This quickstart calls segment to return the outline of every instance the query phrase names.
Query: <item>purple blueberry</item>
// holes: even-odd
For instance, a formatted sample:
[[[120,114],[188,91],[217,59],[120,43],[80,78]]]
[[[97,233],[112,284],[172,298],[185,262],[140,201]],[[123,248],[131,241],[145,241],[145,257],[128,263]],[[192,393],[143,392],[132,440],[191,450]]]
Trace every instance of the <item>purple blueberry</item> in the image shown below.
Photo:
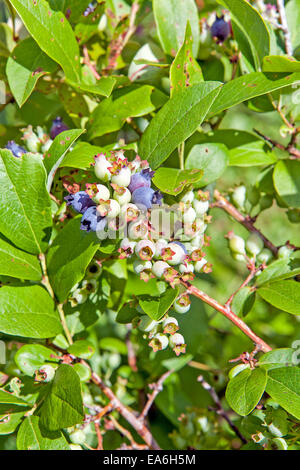
[[[74,194],[70,194],[64,198],[67,202],[67,206],[71,205],[74,210],[82,214],[89,208],[96,205],[92,199],[90,197],[85,191],[80,191]]]
[[[128,187],[128,188],[132,194],[136,189],[137,189],[141,187],[146,187],[150,188],[151,184],[151,180],[154,175],[154,172],[149,169],[145,169],[138,173],[133,174],[131,177],[130,183]]]
[[[15,141],[8,141],[5,148],[11,151],[14,156],[18,158],[19,158],[25,153],[27,153],[27,150],[14,142]]]
[[[94,232],[102,231],[106,226],[107,224],[107,220],[106,218],[99,215],[98,214],[96,206],[92,206],[94,207],[89,207],[85,212],[81,220],[81,230],[83,230],[89,232],[93,231]]]
[[[161,204],[162,195],[159,191],[155,191],[151,188],[147,187],[138,187],[132,194],[132,200],[134,204],[138,205],[142,205],[149,209],[152,207],[152,204]]]
[[[184,251],[186,255],[187,254],[187,250],[186,247],[183,245],[184,244],[178,241],[173,241],[172,243],[179,245]]]
[[[61,117],[58,117],[54,119],[50,130],[50,135],[51,139],[53,139],[57,136],[64,131],[69,130],[69,127],[63,122]]]
[[[230,35],[230,27],[229,23],[224,20],[224,16],[220,17],[217,17],[215,21],[211,27],[211,32],[212,36],[217,38],[219,42],[224,42],[226,38]]]

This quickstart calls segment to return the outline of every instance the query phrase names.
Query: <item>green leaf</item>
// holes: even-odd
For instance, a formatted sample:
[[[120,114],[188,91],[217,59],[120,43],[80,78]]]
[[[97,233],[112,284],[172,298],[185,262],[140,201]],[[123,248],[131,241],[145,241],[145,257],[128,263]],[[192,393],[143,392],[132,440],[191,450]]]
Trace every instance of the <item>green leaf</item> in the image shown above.
[[[218,96],[212,105],[210,111],[212,115],[220,113],[220,112],[251,98],[262,95],[293,84],[298,80],[300,80],[300,73],[287,74],[281,73],[270,73],[254,72],[239,77],[226,83],[222,88]]]
[[[252,53],[256,67],[259,70],[263,57],[269,54],[270,48],[270,37],[269,32],[265,23],[258,11],[250,3],[245,0],[217,0],[223,5],[228,9],[229,9],[237,25],[248,40]]]
[[[36,256],[31,255],[16,248],[14,246],[7,242],[0,236],[0,275],[5,275],[27,280],[39,281],[42,276],[40,264]]]
[[[62,364],[56,371],[54,379],[50,384],[48,393],[42,406],[40,412],[41,422],[43,426],[52,431],[55,431],[64,428],[70,427],[83,421],[84,416],[82,399],[80,381],[79,377],[75,370],[70,365]]]
[[[48,192],[50,191],[54,176],[56,171],[63,161],[66,154],[75,141],[82,135],[85,131],[81,129],[71,129],[73,130],[68,130],[61,133],[57,136],[55,138],[49,149],[46,153],[44,159],[44,164],[48,174],[47,185]]]
[[[110,96],[117,82],[116,78],[112,77],[102,77],[94,83],[87,83],[82,81],[78,83],[71,80],[67,80],[69,84],[79,92],[88,93],[94,95],[98,95],[108,97]]]
[[[266,72],[300,72],[300,61],[298,61],[292,57],[279,55],[281,56],[271,55],[273,56],[270,56],[264,57],[263,62],[263,71]]]
[[[25,407],[25,410],[31,406],[25,401],[23,399],[16,396],[11,393],[8,392],[1,389],[0,390],[0,414],[7,413],[21,412]]]
[[[67,153],[60,165],[62,167],[69,167],[81,169],[88,169],[94,161],[94,156],[100,153],[104,153],[104,148],[92,145],[86,142],[78,142],[74,149]]]
[[[183,43],[176,56],[170,68],[171,97],[175,95],[179,91],[190,86],[204,81],[201,68],[196,60],[194,59],[192,51],[193,40],[191,28],[189,21],[187,22],[185,37]]]
[[[67,78],[76,82],[80,80],[81,73],[80,66],[80,59],[79,48],[70,24],[62,13],[53,11],[46,0],[40,0],[36,1],[28,0],[9,0],[23,21],[27,29],[43,51],[51,58],[55,61],[60,64],[65,73]]]
[[[47,258],[48,272],[51,284],[58,299],[62,302],[66,299],[72,287],[84,277],[85,271],[96,252],[99,246],[99,241],[93,233],[86,233],[80,229],[80,218],[75,218],[68,223],[59,233],[55,239],[49,250]]]
[[[225,171],[229,161],[228,150],[224,144],[209,143],[205,144],[201,144],[193,146],[185,162],[185,168],[189,169],[196,168],[203,170],[203,177],[200,182],[196,183],[194,187],[202,187],[218,179]]]
[[[293,207],[300,207],[300,162],[295,160],[280,160],[276,165],[273,174],[273,180],[276,190],[279,195],[288,206]]]
[[[121,340],[119,338],[109,337],[104,337],[106,338],[101,338],[99,341],[99,346],[101,349],[105,349],[110,351],[117,352],[121,354],[126,355],[128,353],[126,344]]]
[[[295,367],[283,367],[274,369],[268,371],[268,379],[266,389],[266,391],[279,405],[298,419],[300,419],[300,369]]]
[[[232,309],[235,314],[239,316],[246,316],[251,310],[254,304],[255,300],[255,292],[252,291],[250,287],[247,286],[241,289],[240,289],[234,297],[232,304]]]
[[[33,415],[25,418],[20,427],[18,431],[17,438],[17,450],[57,450],[59,451],[64,450],[69,450],[70,448],[64,436],[61,431],[50,431],[43,426],[38,416]]]
[[[9,415],[9,419],[7,419],[7,414],[0,415],[0,436],[3,435],[7,435],[13,433],[16,429],[22,420],[23,417],[26,412],[26,410],[25,410],[21,412],[16,412],[12,413]]]
[[[193,169],[189,170],[179,170],[172,168],[161,167],[156,171],[152,181],[158,189],[167,194],[173,195],[177,195],[182,192],[185,186],[198,182],[202,178],[203,174],[202,170]]]
[[[290,348],[279,348],[281,349],[276,349],[266,353],[261,356],[257,365],[261,366],[268,370],[276,368],[285,366],[285,367],[293,365],[293,358],[294,350]]]
[[[139,297],[139,304],[143,311],[151,318],[156,321],[159,321],[163,316],[169,309],[177,297],[178,295],[178,288],[167,288],[166,290],[160,297],[144,296]]]
[[[288,25],[289,30],[291,35],[291,39],[294,50],[298,48],[300,44],[299,30],[300,14],[300,0],[290,0],[285,6]]]
[[[148,160],[151,167],[155,169],[167,158],[177,146],[194,133],[201,124],[208,112],[221,89],[220,82],[204,82],[192,86],[176,94],[173,98],[168,101],[152,120],[142,137],[139,150],[140,154],[144,159]]]
[[[286,279],[290,277],[293,277],[300,273],[300,268],[294,267],[294,263],[289,259],[279,259],[274,261],[261,273],[257,279],[257,285],[260,286],[268,282],[273,282],[277,280],[281,280]]]
[[[262,287],[257,290],[258,294],[266,301],[277,308],[295,315],[300,315],[300,285],[298,282],[291,280],[284,281],[280,281],[274,282],[267,286]]]
[[[58,314],[55,310],[53,301],[45,289],[37,285],[30,286],[20,286],[16,287],[10,286],[3,286],[0,290],[0,331],[6,334],[34,338],[49,338],[57,335],[62,330]]]
[[[234,148],[229,151],[229,165],[232,166],[243,166],[241,167],[255,166],[270,165],[276,163],[277,159],[274,153],[264,141],[258,140],[253,142]]]
[[[148,85],[138,87],[136,86],[125,87],[119,90],[116,90],[110,98],[104,100],[96,107],[91,116],[88,137],[91,139],[101,136],[105,134],[119,130],[123,125],[127,118],[132,117],[136,117],[145,115],[153,111],[158,107],[163,105],[166,100],[166,96],[161,92],[153,87]]]
[[[78,340],[70,346],[69,345],[68,352],[71,354],[77,357],[84,359],[90,359],[93,355],[95,353],[95,349],[93,345],[90,341],[86,340]]]
[[[137,316],[138,316],[138,312],[137,312],[135,307],[133,306],[132,306],[131,302],[129,302],[124,305],[121,308],[118,312],[116,319],[117,322],[123,324],[131,323],[133,319]]]
[[[178,2],[178,0],[153,0],[153,10],[158,31],[159,39],[164,51],[174,57],[178,49],[182,44],[184,40],[187,23],[189,20],[193,37],[193,52],[194,56],[197,56],[199,45],[199,22],[197,9],[194,0],[186,0]]]
[[[25,154],[20,158],[15,158],[9,150],[0,150],[0,184],[1,188],[0,201],[0,231],[16,245],[20,248],[35,254],[42,252],[47,248],[52,226],[51,207],[51,201],[46,189],[45,181],[46,177],[45,170],[41,158],[37,155],[29,154]]]
[[[14,359],[19,369],[25,374],[29,376],[33,376],[36,370],[46,363],[53,362],[59,362],[56,358],[58,355],[58,353],[42,345],[38,344],[28,344],[21,347],[17,352],[14,357]]]
[[[35,41],[31,37],[19,42],[8,59],[6,69],[9,86],[20,108],[25,103],[33,91],[39,78],[48,73],[54,72],[57,67],[56,63],[51,60],[39,47]]]
[[[226,398],[232,409],[242,416],[246,416],[253,410],[260,400],[266,387],[267,379],[266,370],[258,368],[253,370],[249,369],[244,370],[229,381],[226,391]]]

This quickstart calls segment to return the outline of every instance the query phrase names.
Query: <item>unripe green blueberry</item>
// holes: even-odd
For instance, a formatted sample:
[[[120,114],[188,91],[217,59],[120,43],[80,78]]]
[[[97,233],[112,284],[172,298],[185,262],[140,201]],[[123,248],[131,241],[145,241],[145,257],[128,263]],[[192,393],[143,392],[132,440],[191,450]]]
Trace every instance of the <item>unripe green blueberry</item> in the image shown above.
[[[180,199],[180,201],[187,204],[191,204],[193,202],[195,195],[194,197],[194,192],[191,190],[189,191],[183,195]]]
[[[289,248],[289,247],[285,245],[281,247],[280,247],[278,251],[278,258],[289,258],[293,252],[293,249]]]
[[[260,263],[264,263],[266,264],[272,259],[273,255],[270,249],[264,248],[259,254],[257,257],[257,261]]]
[[[138,329],[141,331],[146,332],[150,332],[156,326],[157,322],[153,320],[147,315],[142,315],[144,316],[141,316],[138,326]]]
[[[112,183],[122,187],[126,187],[130,184],[131,176],[131,171],[129,167],[123,167],[119,172],[113,175],[112,176],[111,181]]]
[[[135,260],[133,264],[133,268],[136,274],[141,274],[143,271],[152,269],[152,265],[151,261],[143,260]]]
[[[166,269],[167,269],[170,267],[168,263],[163,261],[157,261],[153,264],[152,269],[152,271],[155,276],[159,278],[162,278],[163,275]]]
[[[130,239],[135,239],[133,240],[139,239],[143,239],[147,237],[148,233],[148,227],[146,223],[142,221],[136,221],[138,222],[133,222],[129,223],[128,228],[128,235]]]
[[[45,364],[38,369],[38,371],[36,371],[35,378],[36,381],[43,382],[47,383],[52,381],[55,375],[55,372],[56,368],[49,364]]]
[[[128,204],[131,200],[131,193],[127,187],[123,187],[122,190],[123,188],[122,194],[116,191],[114,191],[113,198],[121,205],[123,205]]]
[[[109,162],[104,154],[99,154],[95,159],[95,164],[94,168],[95,174],[98,179],[106,182],[111,180],[111,172],[108,170],[113,167],[112,166],[110,162]]]
[[[169,345],[170,343],[171,348],[175,348],[176,346],[180,346],[186,343],[185,342],[183,335],[182,335],[179,333],[175,333],[174,335],[170,336],[169,341]]]
[[[191,305],[191,302],[189,296],[186,294],[184,294],[177,298],[174,303],[174,310],[178,313],[183,314],[187,313],[190,309]]]
[[[82,289],[88,294],[90,294],[96,292],[98,288],[98,283],[96,279],[88,279],[90,280],[85,279],[82,283]]]
[[[197,261],[194,266],[194,268],[195,272],[199,273],[201,272],[203,267],[207,264],[207,260],[205,258],[201,258],[203,259]]]
[[[191,263],[187,263],[185,264],[181,264],[179,265],[179,269],[180,273],[184,274],[189,273],[193,273],[194,271],[194,265]]]
[[[246,201],[246,187],[243,185],[241,185],[234,190],[231,196],[233,203],[236,207],[241,208],[243,209]]]
[[[249,253],[254,256],[258,255],[262,250],[264,246],[263,240],[255,233],[251,233],[248,239],[247,240],[245,245],[248,252]]]
[[[242,255],[237,253],[232,253],[232,256],[234,260],[241,262],[246,262],[246,260],[245,256]]]
[[[156,247],[154,243],[150,240],[142,240],[138,241],[135,247],[135,252],[137,256],[143,260],[150,260],[154,256],[156,249]]]
[[[168,244],[167,248],[163,251],[163,256],[167,255],[167,258],[165,258],[171,266],[175,265],[180,264],[185,260],[186,254],[183,247],[179,244],[178,244],[174,242]],[[171,250],[170,256],[168,256],[168,254]]]
[[[163,333],[167,333],[172,335],[179,329],[178,326],[178,322],[176,318],[174,317],[167,317],[163,322]]]
[[[229,246],[232,251],[241,255],[245,254],[245,243],[244,239],[239,236],[235,235],[232,235],[229,239]]]
[[[169,341],[167,336],[161,333],[156,333],[158,334],[155,334],[149,344],[150,348],[151,346],[154,352],[166,349],[168,346]]]
[[[69,435],[69,437],[72,443],[75,444],[84,444],[85,440],[86,440],[86,436],[83,430],[79,429],[77,429]]]
[[[101,200],[107,201],[110,197],[110,192],[108,188],[104,185],[100,184],[97,184],[97,191],[96,195],[92,198],[94,201],[94,202],[99,203],[100,199]]]
[[[208,211],[209,207],[209,201],[203,201],[195,199],[192,204],[196,212],[196,215],[199,216],[203,215]]]
[[[274,445],[275,446],[277,450],[286,450],[288,449],[288,445],[285,439],[281,438],[275,438],[273,439],[272,440],[272,445]]]
[[[86,292],[85,292],[81,289],[77,289],[73,292],[72,297],[73,301],[74,300],[76,305],[80,305],[86,302],[87,300],[87,296]]]
[[[127,238],[124,238],[121,243],[120,245],[120,249],[124,251],[126,251],[127,255],[125,256],[130,257],[133,255],[135,247],[137,242],[136,241],[132,241]]]

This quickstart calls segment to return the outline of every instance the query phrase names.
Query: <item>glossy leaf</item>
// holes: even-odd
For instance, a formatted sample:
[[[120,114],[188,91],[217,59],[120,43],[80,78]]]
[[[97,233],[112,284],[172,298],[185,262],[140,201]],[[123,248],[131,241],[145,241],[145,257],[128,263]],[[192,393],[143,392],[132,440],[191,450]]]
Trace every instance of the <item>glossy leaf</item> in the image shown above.
[[[218,179],[225,171],[229,161],[228,150],[224,144],[209,143],[207,144],[201,144],[193,146],[187,157],[185,164],[185,168],[190,169],[197,168],[203,170],[203,176],[201,180],[193,186],[198,187],[202,187]]]
[[[298,419],[300,419],[300,369],[296,367],[283,367],[274,369],[268,371],[268,379],[266,389],[266,391],[279,405]]]
[[[10,151],[4,150],[0,150],[0,183],[1,187],[0,200],[0,231],[16,245],[20,248],[35,254],[42,252],[47,248],[52,226],[51,209],[51,201],[46,189],[45,181],[46,177],[44,166],[40,157],[32,154],[24,154],[21,158],[17,158],[12,155]]]
[[[58,313],[55,310],[53,301],[45,289],[37,285],[30,286],[20,286],[16,287],[10,286],[3,286],[0,290],[0,331],[6,334],[32,338],[47,338],[55,336],[62,331]]]
[[[153,319],[157,321],[161,319],[171,306],[175,300],[178,295],[178,288],[167,288],[165,292],[159,297],[145,296],[141,296],[139,299],[139,304],[143,311]]]
[[[269,285],[262,287],[258,289],[258,294],[266,301],[277,308],[296,315],[300,315],[300,285],[298,282],[291,280],[287,280],[281,281],[274,282]]]
[[[234,148],[229,151],[229,166],[238,166],[247,167],[269,165],[276,163],[277,159],[275,154],[270,149],[268,145],[264,141],[258,140],[253,142]]]
[[[268,56],[264,57],[263,64],[263,71],[266,72],[300,72],[300,61],[298,61],[292,57],[286,56],[281,56],[277,55],[279,56]]]
[[[0,274],[10,276],[27,280],[39,281],[42,276],[40,264],[37,257],[29,254],[16,248],[1,237],[0,238]]]
[[[20,450],[69,450],[70,448],[64,436],[61,431],[50,431],[42,425],[38,416],[33,415],[25,418],[20,427],[18,431],[17,438],[17,449]]]
[[[25,374],[29,376],[33,376],[36,370],[46,363],[53,362],[58,362],[57,356],[59,355],[57,351],[54,351],[40,344],[26,344],[19,349],[15,355],[14,359],[19,369]]]
[[[155,185],[159,189],[163,192],[167,194],[173,195],[177,195],[182,192],[185,187],[186,186],[200,181],[203,175],[203,171],[195,169],[187,170],[179,170],[172,168],[161,167],[156,171],[154,176],[152,180]]]
[[[275,167],[273,175],[274,186],[275,186],[277,192],[286,204],[292,207],[300,207],[300,162],[295,160],[280,160]]]
[[[147,128],[141,140],[139,152],[143,158],[148,160],[152,168],[157,168],[172,152],[179,144],[192,135],[201,124],[219,93],[221,88],[219,82],[204,82],[192,86],[176,94],[173,98],[168,101],[152,120],[150,124]]]
[[[249,414],[253,410],[260,400],[264,392],[267,381],[266,371],[262,369],[258,368],[253,370],[247,369],[244,370],[229,381],[226,391],[226,398],[230,406],[240,415],[245,416]]]

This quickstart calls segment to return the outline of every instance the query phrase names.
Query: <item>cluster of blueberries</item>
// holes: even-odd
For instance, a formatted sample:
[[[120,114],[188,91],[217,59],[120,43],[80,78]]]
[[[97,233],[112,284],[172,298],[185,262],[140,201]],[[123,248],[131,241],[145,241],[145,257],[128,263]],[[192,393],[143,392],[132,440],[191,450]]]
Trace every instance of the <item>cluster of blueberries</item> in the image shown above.
[[[204,234],[209,218],[206,214],[209,208],[209,194],[202,191],[186,191],[177,205],[177,215],[181,214],[183,223],[179,231],[177,221],[173,226],[177,232],[170,235],[153,225],[151,214],[157,210],[163,211],[167,205],[163,205],[162,194],[151,187],[154,174],[147,161],[141,161],[138,155],[133,161],[128,161],[123,151],[110,151],[110,155],[100,154],[95,157],[94,171],[99,183],[87,184],[86,189],[72,193],[65,197],[66,204],[82,215],[81,222],[81,230],[88,232],[96,232],[100,239],[106,238],[102,234],[113,230],[121,234],[119,244],[119,258],[132,258],[134,271],[146,282],[151,278],[163,279],[173,286],[179,284],[183,280],[192,280],[195,272],[210,272],[210,267],[201,248],[208,242]],[[146,314],[139,318],[138,326],[150,339],[150,345],[155,351],[165,349],[169,344],[177,355],[186,350],[183,336],[178,333],[178,322],[175,317],[166,316],[159,322],[154,322]],[[173,305],[175,313],[186,314],[190,308],[190,299],[186,293],[181,293]],[[84,295],[83,299],[76,293],[76,303],[87,300]],[[126,236],[123,235],[124,221],[126,228]]]
[[[45,130],[38,125],[36,132],[32,131],[32,126],[28,126],[27,128],[23,129],[23,139],[25,143],[27,148],[24,147],[18,144],[14,141],[8,141],[5,148],[11,151],[15,157],[20,158],[24,154],[30,152],[36,153],[40,152],[44,153],[48,150],[56,136],[62,132],[68,130],[69,128],[63,121],[61,117],[57,117],[53,120],[50,131],[50,136],[44,131]]]

